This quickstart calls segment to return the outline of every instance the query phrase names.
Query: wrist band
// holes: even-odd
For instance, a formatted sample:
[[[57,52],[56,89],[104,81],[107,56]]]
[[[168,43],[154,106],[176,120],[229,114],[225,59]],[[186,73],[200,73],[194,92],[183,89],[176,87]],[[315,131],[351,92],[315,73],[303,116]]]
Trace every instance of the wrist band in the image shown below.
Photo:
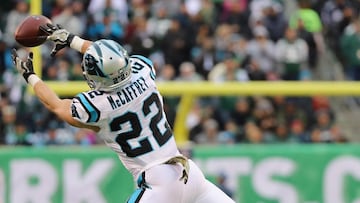
[[[85,41],[86,40],[84,40],[77,36],[74,36],[73,40],[71,41],[70,46],[71,48],[76,50],[80,52],[81,52],[82,47]]]
[[[37,75],[33,74],[29,76],[28,79],[28,84],[32,86],[33,88],[37,82],[41,81],[41,80]]]

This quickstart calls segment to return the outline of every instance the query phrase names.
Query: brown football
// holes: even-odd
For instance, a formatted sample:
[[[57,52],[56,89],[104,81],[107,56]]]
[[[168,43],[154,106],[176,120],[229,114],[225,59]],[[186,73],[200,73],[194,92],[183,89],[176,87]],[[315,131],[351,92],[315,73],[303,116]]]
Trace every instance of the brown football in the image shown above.
[[[52,23],[50,19],[42,15],[31,15],[24,19],[18,26],[14,34],[15,36],[15,40],[20,44],[23,46],[28,47],[33,47],[38,46],[45,42],[48,35],[40,29],[41,24],[42,25],[46,25],[48,23]]]

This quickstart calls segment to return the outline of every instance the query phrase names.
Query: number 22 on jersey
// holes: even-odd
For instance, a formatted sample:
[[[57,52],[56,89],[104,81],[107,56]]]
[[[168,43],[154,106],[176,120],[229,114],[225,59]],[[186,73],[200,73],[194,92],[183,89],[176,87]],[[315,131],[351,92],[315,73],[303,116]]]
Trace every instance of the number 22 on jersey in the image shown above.
[[[115,140],[120,146],[124,153],[129,157],[135,157],[151,152],[153,148],[149,140],[149,136],[152,136],[156,141],[159,146],[161,146],[167,142],[172,136],[172,132],[170,127],[163,114],[163,108],[160,100],[157,94],[153,92],[148,98],[144,100],[141,111],[137,112],[128,111],[128,112],[115,118],[109,123],[111,131],[116,132],[123,131],[123,124],[129,123],[131,127],[128,131],[118,133]],[[148,131],[152,135],[147,135],[136,141],[140,144],[135,148],[130,145],[129,140],[138,138]],[[150,123],[144,122],[141,121],[140,117],[145,117],[146,120],[150,120]],[[146,132],[145,129],[150,129]],[[154,106],[157,108],[150,108]],[[146,118],[150,116],[150,118]],[[143,126],[148,125],[150,126]]]

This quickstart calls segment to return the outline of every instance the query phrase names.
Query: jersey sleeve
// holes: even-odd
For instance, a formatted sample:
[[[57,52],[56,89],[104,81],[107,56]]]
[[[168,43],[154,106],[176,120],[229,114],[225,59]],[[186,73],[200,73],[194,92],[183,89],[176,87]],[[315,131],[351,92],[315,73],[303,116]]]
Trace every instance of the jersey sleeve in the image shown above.
[[[141,62],[145,67],[146,68],[149,70],[151,78],[154,80],[155,80],[156,76],[156,74],[154,66],[151,60],[143,56],[139,55],[133,55],[130,57],[135,58],[141,61]],[[136,67],[135,68],[136,70]]]
[[[83,123],[95,123],[99,120],[100,116],[100,112],[91,102],[85,95],[84,93],[80,93],[82,94],[78,94],[75,98],[73,98],[71,106],[72,116],[74,119],[78,120]]]

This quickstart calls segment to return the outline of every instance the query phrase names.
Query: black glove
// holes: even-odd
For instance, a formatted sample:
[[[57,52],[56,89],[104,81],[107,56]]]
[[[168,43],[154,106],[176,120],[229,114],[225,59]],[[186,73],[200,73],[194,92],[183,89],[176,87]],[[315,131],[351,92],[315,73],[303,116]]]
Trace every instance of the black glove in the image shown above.
[[[33,69],[33,54],[31,51],[29,54],[26,61],[22,61],[19,57],[16,51],[16,49],[13,49],[11,55],[13,63],[16,67],[19,72],[20,73],[21,73],[26,81],[27,82],[30,75],[35,74],[34,70]]]
[[[48,23],[48,24],[41,26],[40,25],[40,30],[41,30],[49,35],[47,38],[47,39],[52,41],[56,44],[55,45],[51,53],[52,58],[57,52],[65,47],[69,47],[71,42],[75,36],[75,35],[71,33],[65,29],[62,28],[61,25],[57,24],[56,26],[53,25]]]

